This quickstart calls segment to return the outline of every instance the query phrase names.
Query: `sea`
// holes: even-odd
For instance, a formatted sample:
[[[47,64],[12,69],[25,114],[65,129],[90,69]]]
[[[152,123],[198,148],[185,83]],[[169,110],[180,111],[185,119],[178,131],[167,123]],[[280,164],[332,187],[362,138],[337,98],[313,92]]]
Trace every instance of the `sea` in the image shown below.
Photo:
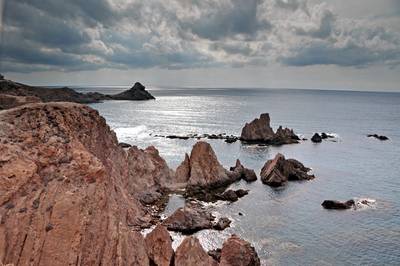
[[[291,182],[280,188],[272,188],[261,183],[260,179],[253,183],[239,182],[230,187],[249,189],[248,195],[233,203],[219,202],[208,205],[216,216],[225,216],[232,220],[231,227],[221,232],[206,230],[195,233],[206,250],[218,248],[231,234],[235,234],[252,243],[257,251],[263,265],[400,265],[400,93],[279,89],[229,88],[170,88],[150,87],[149,90],[157,100],[141,101],[109,101],[89,105],[97,109],[117,135],[120,142],[126,142],[144,149],[151,145],[155,146],[171,168],[175,169],[183,160],[185,153],[189,153],[197,139],[184,140],[160,138],[155,135],[216,134],[223,133],[239,136],[245,123],[251,121],[262,113],[270,113],[271,125],[275,130],[280,125],[291,128],[300,136],[309,139],[298,144],[275,146],[244,145],[240,141],[230,144],[220,140],[207,140],[212,146],[221,164],[228,168],[239,158],[245,167],[254,169],[258,176],[263,165],[278,153],[282,153],[288,158],[294,158],[311,168],[316,177],[313,181]],[[367,207],[354,210],[336,211],[323,209],[321,203],[327,199],[341,200],[358,199],[369,199],[372,203]],[[172,195],[163,216],[167,215],[184,205],[184,199],[177,195]],[[96,91],[104,93],[116,93],[128,88],[121,87],[106,87],[74,88],[81,92]],[[317,145],[309,140],[314,132],[326,132],[336,136]],[[386,142],[366,136],[374,133],[390,137]],[[175,248],[184,236],[173,234]]]

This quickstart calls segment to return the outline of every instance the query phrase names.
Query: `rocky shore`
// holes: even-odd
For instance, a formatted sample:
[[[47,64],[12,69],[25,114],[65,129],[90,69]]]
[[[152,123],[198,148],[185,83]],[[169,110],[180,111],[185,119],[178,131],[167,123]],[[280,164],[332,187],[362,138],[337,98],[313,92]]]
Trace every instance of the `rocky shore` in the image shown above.
[[[203,249],[195,237],[187,237],[175,252],[170,248],[170,238],[168,232],[161,227],[157,208],[170,192],[183,187],[188,191],[223,189],[229,184],[246,176],[239,161],[233,171],[225,170],[217,159],[210,145],[204,142],[198,142],[176,171],[172,171],[155,148],[140,149],[135,146],[124,148],[120,146],[114,133],[97,111],[81,104],[62,102],[32,103],[0,112],[0,263],[19,265],[63,265],[67,264],[86,265],[260,265],[258,256],[249,243],[233,235],[223,244],[219,263]],[[207,227],[221,231],[231,223],[227,218],[216,220],[205,210],[197,219],[190,215],[175,214],[175,216],[189,218],[181,220],[184,226],[198,223],[205,214]],[[145,238],[139,231],[157,224],[157,228]],[[166,225],[171,228],[179,219],[174,222]]]
[[[19,96],[28,97],[35,97],[35,99],[39,99],[43,102],[68,102],[83,103],[87,104],[100,102],[106,100],[145,100],[156,99],[147,91],[146,91],[144,86],[138,82],[135,83],[133,87],[119,94],[111,95],[102,94],[97,92],[85,93],[80,93],[68,87],[57,88],[35,87],[5,79],[0,79],[0,105],[1,105],[3,97]],[[11,106],[9,105],[5,106],[9,108],[18,106],[18,104]],[[3,108],[0,109],[8,109],[3,107]],[[1,96],[3,95],[9,95],[7,96]]]

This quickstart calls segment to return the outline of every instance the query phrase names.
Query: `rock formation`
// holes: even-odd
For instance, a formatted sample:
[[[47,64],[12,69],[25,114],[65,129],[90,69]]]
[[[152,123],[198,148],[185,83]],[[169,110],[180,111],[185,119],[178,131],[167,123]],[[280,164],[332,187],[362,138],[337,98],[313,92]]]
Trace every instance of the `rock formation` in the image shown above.
[[[4,80],[0,80],[0,94],[6,94],[18,96],[34,96],[40,99],[44,102],[50,102],[54,101],[59,102],[64,102],[88,103],[92,103],[115,99],[116,100],[145,100],[156,99],[151,94],[144,89],[144,86],[137,82],[132,88],[119,94],[113,95],[107,95],[99,93],[88,93],[86,94],[77,92],[69,87],[57,88],[35,87],[3,79]]]
[[[191,236],[185,238],[181,244],[177,249],[175,255],[175,266],[186,266],[190,265],[203,266],[217,266],[218,264],[212,257],[208,255],[201,245],[199,241],[196,237]]]
[[[234,174],[238,176],[238,179],[242,179],[246,181],[247,182],[252,182],[257,180],[257,177],[254,171],[254,170],[246,168],[242,165],[239,159],[237,159],[236,164],[235,166],[230,168],[230,171],[234,173]]]
[[[374,134],[370,134],[366,136],[371,137],[373,137],[379,140],[384,141],[389,139],[387,136]]]
[[[325,200],[321,205],[326,209],[339,209],[337,210],[344,209],[349,209],[355,207],[355,201],[352,199],[345,202],[338,201],[334,200]]]
[[[219,266],[260,266],[260,260],[254,248],[246,241],[241,239],[235,235],[232,235],[229,239],[224,242],[221,252],[220,261]]]
[[[186,187],[189,192],[195,192],[209,189],[213,189],[225,186],[235,181],[231,173],[220,164],[212,148],[207,142],[199,141],[193,147],[190,156],[186,155],[185,159],[176,171],[175,178],[176,182],[186,184]]]
[[[172,240],[170,235],[166,228],[161,225],[157,225],[154,230],[146,236],[145,240],[147,252],[150,261],[150,265],[164,266],[168,266],[172,265],[174,255],[174,251],[172,248]]]
[[[19,96],[3,94],[0,94],[0,110],[8,109],[27,104],[32,103],[40,102],[41,100],[38,98],[34,96]]]
[[[260,114],[260,118],[254,119],[251,123],[246,123],[242,130],[241,136],[240,140],[251,143],[259,143],[277,145],[287,144],[298,143],[299,137],[291,129],[279,127],[276,133],[273,130],[270,125],[270,118],[268,113]]]
[[[143,151],[133,148],[127,152],[119,146],[115,135],[106,124],[105,119],[99,116],[98,112],[86,106],[72,103],[38,103],[30,104],[0,112],[0,260],[4,263],[11,263],[17,265],[61,265],[70,264],[91,265],[95,264],[110,265],[119,264],[128,265],[149,265],[142,234],[134,231],[151,224],[152,218],[150,214],[138,199],[139,192],[143,192],[153,184],[159,185],[168,175],[170,171],[158,156],[154,148]]]
[[[286,159],[282,154],[278,153],[275,158],[266,162],[261,171],[260,175],[263,183],[275,187],[280,186],[287,182],[287,181],[308,180],[315,178],[315,175],[310,175],[307,173],[311,170],[298,161],[294,159]]]
[[[318,133],[316,133],[312,136],[311,141],[315,143],[319,143],[322,142],[322,138],[320,134]]]

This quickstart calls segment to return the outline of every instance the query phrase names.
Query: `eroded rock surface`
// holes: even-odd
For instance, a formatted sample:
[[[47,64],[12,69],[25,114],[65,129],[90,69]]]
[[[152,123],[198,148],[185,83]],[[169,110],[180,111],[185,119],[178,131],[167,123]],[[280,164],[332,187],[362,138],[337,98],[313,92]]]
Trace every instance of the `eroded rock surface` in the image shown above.
[[[12,108],[31,103],[35,103],[40,102],[42,101],[38,98],[34,96],[19,96],[4,94],[0,94],[0,110],[8,109]]]
[[[134,147],[127,151],[118,146],[116,135],[110,129],[98,112],[86,106],[72,103],[39,103],[30,104],[0,112],[0,261],[17,265],[63,265],[67,264],[92,265],[148,265],[149,261],[145,250],[144,239],[136,230],[151,224],[152,218],[146,208],[139,202],[137,195],[151,186],[158,186],[168,179],[169,169],[154,148],[140,150]]]
[[[157,225],[153,230],[153,231],[148,234],[145,239],[146,247],[148,256],[150,261],[150,265],[164,266],[168,266],[172,265],[173,258],[174,254],[174,250],[172,248],[172,240],[170,235],[165,227],[161,225]]]
[[[260,266],[260,260],[254,248],[247,241],[240,239],[237,235],[233,235],[224,242],[221,252],[220,259],[220,266]]]
[[[176,251],[175,258],[175,266],[186,266],[190,265],[203,266],[217,266],[218,264],[212,257],[208,255],[201,245],[198,239],[193,236],[189,236],[191,237],[186,237]]]
[[[277,145],[297,143],[300,139],[291,129],[279,127],[276,133],[273,130],[270,125],[270,117],[268,113],[260,114],[260,118],[254,119],[251,123],[246,123],[242,130],[241,136],[241,140],[246,142],[255,143],[261,143]]]
[[[301,163],[294,159],[285,159],[284,155],[278,153],[275,158],[266,162],[261,171],[260,175],[263,183],[275,187],[280,186],[284,184],[288,181],[295,181],[315,179],[315,176],[307,173],[311,170],[306,167]]]
[[[252,182],[257,180],[257,177],[255,172],[254,171],[254,170],[246,168],[242,165],[239,159],[237,159],[236,162],[235,166],[230,168],[230,171],[234,173],[233,174],[237,175],[237,179],[242,179],[246,181],[247,182]]]

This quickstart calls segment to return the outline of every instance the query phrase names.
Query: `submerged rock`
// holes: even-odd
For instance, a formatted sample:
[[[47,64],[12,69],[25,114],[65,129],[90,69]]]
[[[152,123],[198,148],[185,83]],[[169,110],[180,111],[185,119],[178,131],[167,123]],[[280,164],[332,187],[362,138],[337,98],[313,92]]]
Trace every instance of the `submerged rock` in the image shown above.
[[[247,241],[240,239],[237,235],[233,235],[224,242],[221,252],[220,261],[220,266],[260,266],[260,260],[254,248]]]
[[[233,202],[237,201],[238,199],[248,194],[248,190],[240,189],[236,190],[228,190],[224,192],[221,194],[217,194],[216,197],[219,200],[221,200]]]
[[[379,140],[384,141],[389,139],[387,136],[374,134],[370,134],[366,136],[371,137],[373,137]]]
[[[132,145],[127,143],[122,142],[121,141],[118,145],[123,148],[128,148],[132,147]]]
[[[287,144],[298,143],[299,137],[291,129],[279,127],[276,133],[273,130],[270,125],[270,118],[268,113],[260,114],[260,118],[256,119],[249,123],[246,123],[242,130],[241,136],[241,140],[246,142],[253,143],[260,143],[278,145]]]
[[[301,163],[294,159],[285,159],[284,155],[278,153],[275,158],[266,162],[261,171],[260,175],[263,183],[275,187],[280,186],[289,181],[310,180],[316,177],[307,173],[311,170],[306,167]]]
[[[153,231],[146,235],[145,240],[147,253],[150,261],[150,265],[164,266],[168,266],[172,265],[173,258],[174,254],[174,250],[172,248],[172,241],[171,237],[169,233],[165,227],[161,225],[157,225],[153,230]]]
[[[319,136],[319,133],[316,133],[312,136],[311,141],[315,143],[319,143],[322,142],[322,138],[320,134]]]
[[[223,217],[221,218],[213,225],[213,229],[218,230],[220,231],[225,229],[229,227],[231,223],[231,220],[229,218]]]
[[[334,200],[325,200],[321,205],[326,209],[339,209],[337,210],[344,209],[349,209],[355,207],[355,201],[352,199],[345,202],[338,201]]]
[[[216,266],[219,264],[212,257],[208,255],[201,245],[198,239],[193,236],[189,236],[191,237],[186,237],[177,249],[175,255],[175,266],[187,266],[191,265],[202,266]]]

